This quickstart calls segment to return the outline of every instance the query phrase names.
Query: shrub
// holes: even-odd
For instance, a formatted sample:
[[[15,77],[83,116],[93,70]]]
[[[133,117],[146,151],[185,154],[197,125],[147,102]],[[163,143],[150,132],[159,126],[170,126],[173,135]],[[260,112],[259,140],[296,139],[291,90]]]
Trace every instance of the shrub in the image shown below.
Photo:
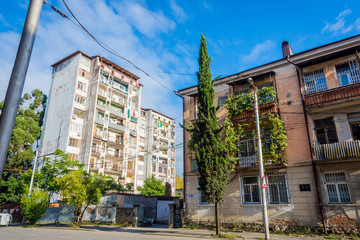
[[[30,224],[34,224],[42,217],[46,210],[48,206],[48,202],[49,196],[48,192],[40,190],[41,189],[34,189],[31,194],[30,199],[27,194],[24,194],[22,199],[21,202],[21,208],[23,213],[26,218],[30,223]]]

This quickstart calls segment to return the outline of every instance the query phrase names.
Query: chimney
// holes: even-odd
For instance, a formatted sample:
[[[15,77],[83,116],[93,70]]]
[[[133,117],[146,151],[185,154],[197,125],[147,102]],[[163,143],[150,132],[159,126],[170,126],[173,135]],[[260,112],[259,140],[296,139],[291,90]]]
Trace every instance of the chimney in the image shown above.
[[[287,57],[292,55],[294,54],[292,49],[290,45],[287,41],[283,41],[281,44],[283,56],[283,58],[287,58]]]

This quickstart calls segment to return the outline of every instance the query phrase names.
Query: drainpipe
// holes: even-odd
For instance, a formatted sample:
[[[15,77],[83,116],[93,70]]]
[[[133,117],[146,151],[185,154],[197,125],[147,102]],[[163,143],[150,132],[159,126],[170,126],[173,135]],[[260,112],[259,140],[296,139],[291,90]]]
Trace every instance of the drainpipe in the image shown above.
[[[185,165],[185,155],[186,157],[185,150],[185,129],[183,129],[183,194],[184,210],[185,212],[186,204],[186,182]],[[182,98],[183,104],[183,114],[185,110],[185,106],[184,97],[176,90],[173,92],[178,96]],[[185,126],[185,121],[183,117],[183,126]]]
[[[319,204],[321,214],[321,218],[323,223],[323,229],[325,234],[327,234],[325,217],[324,216],[324,211],[322,201],[321,201],[319,180],[317,175],[316,173],[316,169],[314,161],[312,149],[310,136],[308,122],[308,115],[305,107],[305,103],[303,93],[301,90],[301,83],[300,74],[301,70],[298,66],[298,65],[294,63],[290,60],[290,56],[287,56],[286,59],[289,63],[295,66],[296,70],[299,87],[302,105],[304,113],[304,117],[307,133],[308,141],[310,150],[311,160],[313,171],[316,188],[317,197]]]

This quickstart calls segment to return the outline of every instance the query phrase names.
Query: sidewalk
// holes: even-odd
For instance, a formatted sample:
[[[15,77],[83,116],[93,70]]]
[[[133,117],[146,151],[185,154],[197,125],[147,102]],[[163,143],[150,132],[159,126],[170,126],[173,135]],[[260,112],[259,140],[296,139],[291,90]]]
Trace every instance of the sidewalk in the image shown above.
[[[73,228],[69,225],[61,224],[42,224],[33,228],[41,228],[61,230],[93,231],[102,232],[119,232],[134,233],[148,235],[152,235],[167,236],[171,237],[174,236],[188,238],[211,239],[216,239],[210,236],[216,232],[214,231],[199,229],[194,230],[190,229],[181,229],[168,228],[167,225],[156,225],[156,224],[151,227],[123,227],[108,225],[83,225],[80,229]],[[254,240],[261,239],[265,237],[264,233],[248,232],[222,232],[222,235],[226,233],[235,235],[239,237],[239,239]],[[318,236],[314,237],[304,236],[292,236],[276,234],[271,234],[270,237],[275,240],[287,240],[292,239],[296,240],[305,239],[325,239],[324,237]],[[9,225],[9,227],[22,227],[19,225]]]

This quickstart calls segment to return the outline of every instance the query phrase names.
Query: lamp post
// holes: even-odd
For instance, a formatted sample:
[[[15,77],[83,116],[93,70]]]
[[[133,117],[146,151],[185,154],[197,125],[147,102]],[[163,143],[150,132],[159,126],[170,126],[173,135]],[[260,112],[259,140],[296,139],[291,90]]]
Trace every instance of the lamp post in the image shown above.
[[[249,83],[254,89],[254,104],[256,120],[256,124],[257,136],[258,145],[259,165],[260,174],[261,188],[261,195],[263,214],[263,222],[265,230],[265,239],[270,239],[269,230],[268,216],[267,211],[267,207],[266,192],[265,187],[266,189],[266,184],[264,175],[264,171],[262,153],[262,147],[260,131],[259,119],[258,102],[257,91],[257,87],[255,86],[252,78],[248,78],[247,80]]]

